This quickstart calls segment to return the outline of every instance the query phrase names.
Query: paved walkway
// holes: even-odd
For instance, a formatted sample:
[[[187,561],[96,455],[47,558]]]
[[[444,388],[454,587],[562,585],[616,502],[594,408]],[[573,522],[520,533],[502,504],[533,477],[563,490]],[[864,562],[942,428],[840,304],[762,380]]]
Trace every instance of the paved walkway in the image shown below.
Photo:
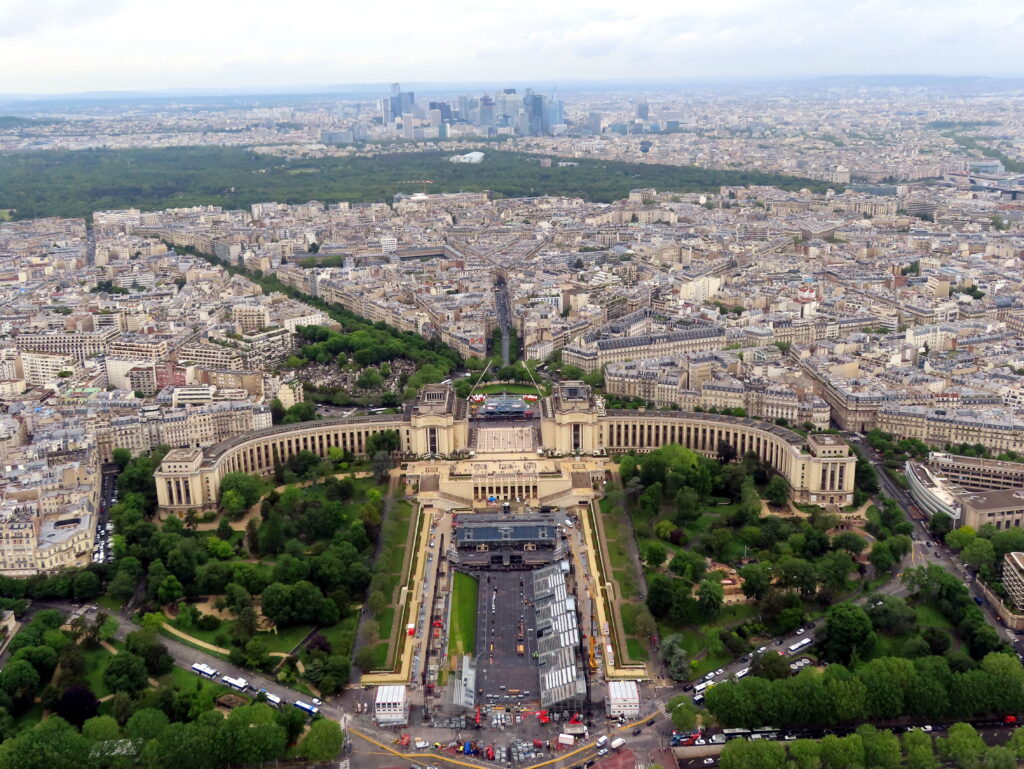
[[[230,654],[230,650],[206,642],[196,638],[178,629],[166,622],[161,625],[165,630],[191,644],[203,649],[227,656]]]

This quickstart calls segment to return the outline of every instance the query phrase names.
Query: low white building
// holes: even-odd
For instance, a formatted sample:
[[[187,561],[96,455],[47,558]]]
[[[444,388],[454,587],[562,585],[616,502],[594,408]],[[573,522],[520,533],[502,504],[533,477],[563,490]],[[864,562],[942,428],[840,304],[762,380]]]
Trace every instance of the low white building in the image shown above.
[[[613,681],[609,682],[606,704],[607,713],[608,717],[617,717],[621,716],[630,719],[638,718],[641,714],[641,706],[639,688],[636,681]]]
[[[407,688],[402,685],[390,685],[377,687],[374,704],[374,721],[380,726],[404,726],[408,724],[409,708],[409,702],[407,696]]]

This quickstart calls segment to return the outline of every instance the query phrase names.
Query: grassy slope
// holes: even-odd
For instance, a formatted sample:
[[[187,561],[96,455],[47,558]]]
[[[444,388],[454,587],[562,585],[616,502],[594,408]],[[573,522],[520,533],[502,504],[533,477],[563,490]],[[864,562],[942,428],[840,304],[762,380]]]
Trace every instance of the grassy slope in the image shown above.
[[[449,654],[475,654],[476,626],[476,620],[478,593],[478,581],[472,577],[461,572],[455,572],[451,605],[451,622],[449,644]]]

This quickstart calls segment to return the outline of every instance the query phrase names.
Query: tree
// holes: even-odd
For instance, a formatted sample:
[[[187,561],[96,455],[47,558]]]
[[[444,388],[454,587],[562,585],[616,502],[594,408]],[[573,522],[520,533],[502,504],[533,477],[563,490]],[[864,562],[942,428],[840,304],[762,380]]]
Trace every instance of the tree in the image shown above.
[[[865,538],[853,532],[842,532],[832,537],[831,545],[833,549],[842,549],[847,551],[853,556],[859,555],[867,547],[867,542]]]
[[[892,572],[898,563],[897,559],[894,555],[886,540],[880,540],[875,542],[869,557],[871,564],[875,567],[878,572]]]
[[[0,671],[0,689],[4,692],[13,700],[22,700],[32,695],[40,685],[40,676],[30,662],[23,659],[10,662]]]
[[[8,740],[0,748],[0,769],[80,769],[86,763],[82,760],[90,754],[90,744],[71,724],[59,717],[52,717],[22,732],[18,736]]]
[[[724,589],[718,580],[709,578],[701,579],[697,592],[697,602],[701,612],[706,618],[711,619],[716,618],[720,611],[724,602]]]
[[[81,729],[82,735],[94,742],[109,741],[120,739],[121,735],[120,727],[115,719],[110,716],[96,716],[85,721]]]
[[[771,680],[778,680],[790,678],[792,672],[789,668],[789,661],[776,651],[769,650],[754,657],[751,664],[751,675]]]
[[[69,723],[80,728],[87,720],[96,716],[98,712],[99,702],[94,693],[85,684],[75,684],[65,689],[57,703],[56,712]]]
[[[661,653],[670,677],[677,681],[684,681],[689,679],[691,664],[684,646],[684,641],[682,635],[670,635],[662,640]]]
[[[964,526],[949,532],[945,537],[945,541],[948,546],[955,550],[962,550],[972,541],[977,537],[976,532],[972,527]]]
[[[111,660],[103,674],[103,680],[108,689],[116,692],[121,691],[132,693],[140,691],[146,687],[148,676],[144,660],[137,655],[130,652],[122,652]]]
[[[847,664],[855,654],[865,654],[873,648],[875,638],[873,633],[871,620],[862,607],[847,603],[833,605],[827,613],[823,647],[827,659]]]
[[[157,597],[161,604],[167,604],[174,603],[184,595],[184,590],[180,582],[176,576],[172,575],[167,575],[161,583],[158,590]]]
[[[314,721],[309,730],[298,746],[298,754],[309,761],[330,761],[338,756],[344,744],[344,735],[338,722],[332,719],[319,719]]]
[[[163,711],[153,708],[142,708],[134,713],[128,720],[125,726],[125,735],[134,739],[149,740],[157,738],[168,726],[170,722],[167,716]]]
[[[905,761],[906,769],[936,769],[937,765],[931,735],[920,730],[909,730],[902,735],[902,747],[906,757]]]
[[[773,505],[780,507],[784,505],[789,501],[790,495],[790,487],[788,482],[782,475],[774,475],[765,488],[764,495],[766,500]]]
[[[983,740],[974,727],[966,723],[956,723],[949,728],[946,738],[938,741],[939,754],[945,759],[953,761],[961,769],[975,769],[979,764],[980,759],[985,752],[986,746]]]
[[[664,545],[659,542],[650,542],[644,548],[644,560],[650,568],[659,568],[664,562],[667,556],[667,551]]]
[[[274,713],[274,721],[284,728],[286,736],[287,743],[291,744],[302,734],[306,724],[306,717],[303,711],[293,708],[281,708]]]
[[[229,489],[221,494],[220,504],[225,513],[233,518],[239,517],[244,513],[247,508],[243,495],[238,491],[234,489]]]
[[[742,589],[745,595],[756,600],[762,599],[771,586],[773,577],[771,563],[761,562],[745,566],[738,572],[743,581]]]
[[[102,590],[102,584],[98,576],[91,571],[86,570],[79,573],[73,578],[72,585],[73,593],[76,601],[81,602],[87,602],[92,600],[101,594]]]
[[[933,514],[929,522],[929,527],[933,535],[938,539],[942,540],[953,529],[953,520],[950,515],[942,511],[939,511]]]
[[[786,765],[786,750],[781,742],[761,740],[757,741],[740,740],[727,741],[720,755],[719,765],[721,769],[783,769]]]
[[[112,459],[114,463],[118,465],[119,470],[123,471],[128,464],[132,459],[132,454],[129,449],[121,448],[115,448],[112,453]]]
[[[993,544],[990,540],[979,537],[974,537],[962,550],[960,554],[961,559],[968,565],[976,569],[993,566],[996,560],[995,551]]]
[[[389,453],[385,451],[377,451],[372,456],[372,471],[375,478],[380,482],[382,482],[387,479],[392,467],[392,461]]]

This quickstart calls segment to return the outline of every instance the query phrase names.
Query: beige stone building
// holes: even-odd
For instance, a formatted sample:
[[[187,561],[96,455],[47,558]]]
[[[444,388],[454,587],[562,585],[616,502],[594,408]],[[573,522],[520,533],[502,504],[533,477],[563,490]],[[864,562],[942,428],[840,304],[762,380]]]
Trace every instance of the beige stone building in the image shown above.
[[[506,428],[524,450],[508,459],[523,462],[531,456],[601,456],[607,451],[648,451],[670,443],[678,443],[705,454],[715,456],[722,441],[733,445],[741,456],[749,450],[764,458],[789,481],[795,500],[814,504],[846,506],[852,502],[855,460],[845,442],[833,434],[803,436],[773,424],[751,419],[684,411],[607,411],[594,397],[588,386],[580,382],[564,382],[536,405],[537,417]],[[428,385],[403,414],[327,419],[306,423],[273,427],[236,436],[206,449],[192,448],[170,451],[156,474],[159,503],[165,513],[183,514],[189,509],[210,509],[217,504],[222,476],[237,471],[269,475],[276,465],[304,449],[323,457],[334,446],[364,456],[370,435],[389,430],[398,433],[400,451],[409,457],[473,459],[480,434],[490,427],[470,418],[467,402],[456,397],[451,385]],[[515,467],[508,481],[489,483],[497,499],[541,501],[540,484],[523,482],[523,466]],[[577,479],[572,472],[562,473],[565,484],[590,486],[590,475]],[[454,479],[447,470],[445,476],[462,484],[473,479],[473,470]],[[476,499],[473,486],[458,491],[465,499]]]

